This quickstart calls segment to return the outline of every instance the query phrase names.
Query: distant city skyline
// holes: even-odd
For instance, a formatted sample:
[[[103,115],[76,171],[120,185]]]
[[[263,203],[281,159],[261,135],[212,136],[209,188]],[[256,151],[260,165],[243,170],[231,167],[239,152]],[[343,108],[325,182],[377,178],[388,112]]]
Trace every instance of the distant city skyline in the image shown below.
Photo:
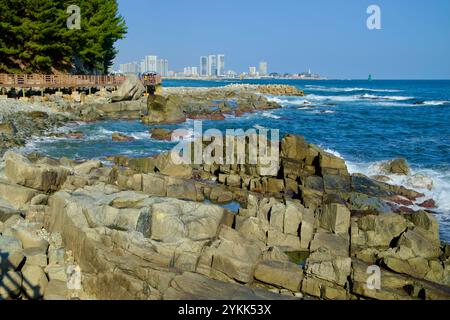
[[[450,79],[450,20],[447,15],[450,11],[450,0],[423,1],[415,0],[379,0],[375,2],[367,0],[350,0],[343,2],[331,0],[306,1],[298,0],[282,0],[277,2],[261,0],[234,0],[213,2],[204,0],[189,1],[169,0],[162,1],[148,0],[119,1],[119,11],[124,17],[128,26],[128,35],[117,43],[118,54],[115,60],[115,68],[152,52],[169,60],[171,70],[182,70],[187,66],[199,66],[199,57],[210,52],[222,53],[227,57],[226,70],[246,71],[250,65],[258,68],[258,62],[265,60],[270,63],[270,71],[282,73],[288,72],[293,73],[310,69],[320,74],[332,78],[350,78],[365,79],[371,73],[375,79]],[[370,4],[376,4],[381,8],[382,30],[368,30],[366,23],[368,16],[367,9]]]

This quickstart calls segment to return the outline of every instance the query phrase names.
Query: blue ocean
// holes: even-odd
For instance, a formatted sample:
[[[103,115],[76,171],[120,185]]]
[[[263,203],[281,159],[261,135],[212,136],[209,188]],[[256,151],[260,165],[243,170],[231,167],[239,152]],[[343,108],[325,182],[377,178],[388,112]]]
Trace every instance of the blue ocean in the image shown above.
[[[303,97],[270,96],[270,99],[281,104],[284,108],[268,111],[261,111],[238,118],[228,117],[222,121],[203,121],[204,130],[211,128],[228,129],[270,128],[279,129],[281,135],[292,133],[304,135],[309,142],[314,143],[344,158],[347,162],[351,173],[359,172],[369,175],[379,174],[378,165],[380,161],[401,157],[406,158],[413,170],[409,177],[392,177],[391,183],[409,185],[414,177],[425,177],[432,182],[431,190],[424,188],[420,190],[429,197],[433,197],[438,206],[436,215],[440,219],[442,240],[450,241],[450,81],[400,80],[335,80],[312,81],[296,80],[201,81],[193,80],[166,80],[164,86],[196,86],[201,87],[222,86],[234,83],[267,84],[284,84],[293,85],[304,90],[307,95]],[[66,156],[72,158],[102,158],[113,155],[123,155],[138,157],[153,155],[173,147],[173,143],[152,140],[149,134],[149,127],[137,121],[105,121],[107,122],[73,124],[61,130],[76,130],[84,132],[87,136],[85,140],[41,138],[31,141],[26,148],[56,157]],[[119,132],[136,137],[135,141],[127,143],[111,143],[111,132]],[[192,129],[194,121],[188,120],[185,124],[173,126],[161,126],[170,129],[182,127]]]

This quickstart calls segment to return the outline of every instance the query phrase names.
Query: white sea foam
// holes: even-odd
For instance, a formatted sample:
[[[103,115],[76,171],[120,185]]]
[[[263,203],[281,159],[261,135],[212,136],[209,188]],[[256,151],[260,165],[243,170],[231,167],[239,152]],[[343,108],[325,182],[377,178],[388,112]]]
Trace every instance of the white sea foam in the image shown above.
[[[319,86],[309,85],[304,86],[315,91],[332,92],[353,92],[357,91],[378,92],[384,92],[389,93],[402,92],[402,90],[394,89],[373,89],[369,88],[353,87],[346,88],[330,87]]]
[[[364,94],[360,97],[364,99],[382,100],[386,100],[401,101],[409,100],[414,99],[414,97],[408,96],[383,96],[368,94]]]
[[[333,155],[339,158],[343,159],[342,155],[338,152],[329,148],[324,147],[321,145],[318,146],[324,150],[324,151]]]
[[[301,105],[310,104],[310,102],[306,99],[300,98],[302,99],[289,99],[285,97],[279,96],[266,96],[266,98],[270,101],[275,102],[283,106],[294,105]]]
[[[127,134],[137,140],[147,140],[151,137],[150,136],[149,132],[144,132],[140,131],[142,132],[133,132],[129,134]]]
[[[279,119],[282,117],[280,116],[274,115],[273,113],[269,112],[264,112],[261,114],[263,117],[275,119]]]
[[[381,174],[388,177],[390,179],[389,184],[404,186],[425,194],[424,198],[417,201],[423,200],[433,199],[437,204],[439,211],[450,212],[450,171],[440,171],[429,169],[418,169],[412,168],[410,174],[406,176],[394,175],[387,175],[381,171],[380,166],[383,162],[365,163],[356,163],[347,161],[348,169],[350,173],[362,173],[368,176],[380,175]],[[430,191],[426,186],[420,187],[411,185],[410,179],[416,175],[427,177],[432,183],[432,187]]]
[[[450,101],[439,101],[433,100],[431,101],[425,101],[421,104],[426,105],[450,105]]]

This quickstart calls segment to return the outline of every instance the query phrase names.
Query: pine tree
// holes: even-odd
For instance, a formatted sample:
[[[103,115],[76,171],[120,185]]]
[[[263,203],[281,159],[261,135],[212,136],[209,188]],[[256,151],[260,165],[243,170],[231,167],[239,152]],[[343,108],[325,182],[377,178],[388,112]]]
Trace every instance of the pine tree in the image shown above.
[[[78,0],[78,3],[70,0],[0,0],[0,72],[15,73],[29,73],[33,72],[44,73],[64,72],[106,74],[117,52],[114,47],[115,42],[126,34],[126,26],[124,20],[118,13],[118,6],[116,0]],[[77,4],[81,10],[81,29],[68,29],[66,23],[70,14],[66,11],[70,4]]]

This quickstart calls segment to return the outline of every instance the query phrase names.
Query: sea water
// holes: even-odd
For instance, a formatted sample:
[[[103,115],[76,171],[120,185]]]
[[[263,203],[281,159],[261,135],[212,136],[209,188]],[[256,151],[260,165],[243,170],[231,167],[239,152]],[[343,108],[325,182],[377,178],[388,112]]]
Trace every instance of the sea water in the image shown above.
[[[267,84],[282,84],[293,85],[307,92],[306,97],[269,96],[270,99],[282,105],[281,109],[251,113],[238,118],[231,116],[222,121],[203,121],[203,129],[216,128],[223,130],[240,128],[244,129],[257,128],[280,129],[280,135],[291,133],[304,135],[307,140],[345,159],[352,173],[359,172],[370,175],[380,174],[377,164],[381,161],[404,156],[412,167],[412,175],[421,174],[433,179],[433,190],[421,189],[427,196],[434,198],[438,206],[436,215],[440,221],[442,239],[450,242],[450,81],[390,81],[328,80],[320,81],[284,80],[250,80],[244,81],[226,80],[210,81],[188,80],[166,80],[164,86],[190,86],[205,87],[222,86],[234,83]],[[150,156],[172,148],[175,143],[158,141],[151,139],[148,126],[142,124],[138,121],[103,121],[101,122],[72,124],[59,130],[65,131],[74,130],[85,132],[85,139],[39,138],[32,140],[26,147],[26,151],[36,151],[55,157],[65,156],[78,159],[101,158],[113,155],[124,155],[132,157]],[[112,132],[119,132],[134,137],[135,141],[123,143],[110,141]],[[193,121],[189,119],[186,123],[179,125],[158,126],[169,129],[184,128],[193,129]],[[407,184],[407,178],[392,176],[392,183]]]

